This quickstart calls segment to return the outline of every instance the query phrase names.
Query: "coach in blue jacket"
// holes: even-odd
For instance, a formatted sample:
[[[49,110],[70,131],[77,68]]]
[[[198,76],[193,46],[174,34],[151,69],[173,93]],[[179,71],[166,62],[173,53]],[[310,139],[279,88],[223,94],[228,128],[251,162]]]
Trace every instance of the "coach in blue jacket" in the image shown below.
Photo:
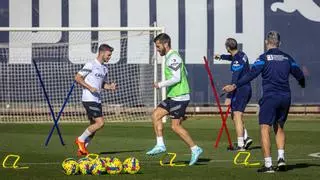
[[[291,56],[278,49],[280,45],[280,33],[273,31],[268,33],[265,41],[267,50],[264,54],[260,55],[253,65],[250,72],[244,76],[234,84],[225,86],[223,90],[227,92],[231,92],[256,78],[261,72],[262,76],[262,81],[263,95],[259,102],[260,107],[259,118],[261,137],[261,144],[265,162],[264,166],[260,169],[258,169],[258,172],[273,173],[275,169],[272,165],[270,135],[271,125],[273,127],[276,137],[276,142],[278,150],[278,161],[277,170],[283,171],[286,170],[286,165],[284,155],[285,139],[284,126],[288,113],[291,102],[291,95],[289,83],[289,74],[292,74],[303,89],[305,86],[305,79],[303,73]]]

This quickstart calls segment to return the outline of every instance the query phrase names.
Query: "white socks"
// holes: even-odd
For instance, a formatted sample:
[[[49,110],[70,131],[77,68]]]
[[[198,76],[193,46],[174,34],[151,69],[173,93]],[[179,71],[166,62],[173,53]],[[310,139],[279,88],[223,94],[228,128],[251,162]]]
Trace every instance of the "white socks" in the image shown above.
[[[284,149],[278,149],[278,161],[280,158],[284,159]]]
[[[196,145],[190,148],[192,152],[193,151],[194,151],[198,149],[198,146]]]
[[[248,137],[248,133],[246,129],[244,127],[244,139],[247,139]]]
[[[240,137],[236,138],[238,139],[238,147],[243,147],[244,145],[244,137]]]
[[[81,142],[85,142],[85,141],[92,133],[87,129],[86,129],[81,136],[78,137],[78,140]]]
[[[165,146],[164,143],[163,137],[161,136],[160,136],[156,138],[157,142],[157,144],[155,145],[160,146]]]
[[[272,166],[272,158],[270,157],[266,157],[268,158],[264,158],[265,162],[265,167],[269,168],[270,167]]]

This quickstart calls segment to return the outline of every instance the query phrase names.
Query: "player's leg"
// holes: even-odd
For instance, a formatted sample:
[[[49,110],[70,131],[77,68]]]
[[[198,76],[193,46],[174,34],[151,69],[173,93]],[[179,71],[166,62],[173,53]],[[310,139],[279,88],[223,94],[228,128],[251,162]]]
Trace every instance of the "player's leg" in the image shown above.
[[[283,171],[287,170],[286,169],[286,165],[284,155],[285,151],[285,135],[284,130],[279,123],[276,123],[274,126],[274,131],[276,135],[276,143],[278,150],[277,166],[278,170]]]
[[[191,148],[195,146],[195,144],[187,130],[182,126],[181,121],[180,119],[172,119],[171,129],[184,141],[187,145]]]
[[[260,169],[258,169],[258,172],[271,173],[275,172],[274,171],[272,164],[271,149],[270,137],[270,133],[271,125],[273,124],[275,116],[275,103],[271,97],[265,98],[264,97],[259,101],[260,106],[259,119],[261,141],[260,139],[263,154],[265,162],[263,167]]]
[[[238,148],[236,148],[240,151],[244,151],[245,150],[244,145],[244,136],[243,138],[244,130],[243,121],[242,119],[243,113],[239,111],[234,111],[233,114],[233,119],[236,131],[237,137]]]
[[[251,139],[246,128],[243,116],[242,115],[243,129],[244,145],[245,149],[248,149],[253,142],[252,137]],[[245,104],[242,112],[244,112],[247,105],[250,101],[252,95],[251,86],[249,91],[247,91],[247,93],[244,99],[245,99]]]
[[[274,130],[276,137],[276,142],[278,150],[278,159],[277,157],[278,163],[277,167],[279,171],[284,171],[286,170],[285,155],[284,157],[285,151],[285,138],[284,125],[287,119],[288,114],[291,102],[291,98],[289,97],[284,97],[283,96],[282,101],[280,108],[277,109],[277,116],[276,118],[277,120],[274,125]]]
[[[85,141],[85,147],[87,148],[91,141],[94,137],[96,133],[92,133]],[[94,124],[95,122],[95,121],[92,117],[90,120],[90,125]]]
[[[195,144],[191,137],[189,133],[182,125],[182,123],[181,123],[185,116],[185,112],[187,107],[189,103],[189,101],[173,101],[169,113],[172,118],[172,122],[171,127],[174,132],[188,145],[191,151],[191,159],[189,163],[190,166],[195,164],[197,162],[200,155],[203,151],[202,148],[201,148]]]
[[[243,151],[249,147],[252,143],[252,139],[248,136],[248,133],[246,129],[245,130],[245,125],[243,117],[243,113],[245,110],[246,106],[248,103],[250,99],[251,95],[251,91],[243,91],[245,90],[236,92],[234,97],[232,100],[231,108],[232,108],[233,115],[233,119],[236,131],[237,136],[238,148],[236,148],[240,151]]]
[[[145,154],[149,155],[155,155],[166,151],[166,149],[163,138],[163,127],[162,118],[166,115],[167,115],[170,108],[170,104],[169,99],[165,99],[167,100],[162,101],[158,106],[153,112],[152,114],[152,118],[153,126],[156,137],[156,145],[150,150]]]
[[[88,117],[90,120],[94,119],[94,123],[89,126],[85,130],[77,139],[76,137],[76,143],[78,146],[78,155],[84,155],[88,154],[88,151],[85,145],[85,143],[86,139],[104,126],[104,121],[102,113],[102,107],[100,103],[92,102],[83,102],[83,104],[87,112],[88,116]]]

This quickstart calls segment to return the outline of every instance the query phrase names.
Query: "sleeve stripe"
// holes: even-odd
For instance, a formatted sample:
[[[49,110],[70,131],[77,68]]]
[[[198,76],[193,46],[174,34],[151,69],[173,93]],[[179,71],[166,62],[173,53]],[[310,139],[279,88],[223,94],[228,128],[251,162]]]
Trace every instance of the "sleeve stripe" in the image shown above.
[[[256,61],[253,65],[253,67],[256,66],[260,65],[264,65],[266,63],[264,61],[258,60],[260,61]]]
[[[242,69],[244,66],[245,65],[242,65],[238,66],[232,66],[232,70],[234,71],[238,71]]]

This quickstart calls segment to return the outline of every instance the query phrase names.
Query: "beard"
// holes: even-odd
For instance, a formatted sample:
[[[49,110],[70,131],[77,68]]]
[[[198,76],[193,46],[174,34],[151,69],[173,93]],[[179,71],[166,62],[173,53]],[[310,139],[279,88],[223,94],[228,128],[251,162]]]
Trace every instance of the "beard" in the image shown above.
[[[165,49],[161,49],[163,50],[159,51],[159,53],[161,56],[165,56],[165,51],[166,53]]]

